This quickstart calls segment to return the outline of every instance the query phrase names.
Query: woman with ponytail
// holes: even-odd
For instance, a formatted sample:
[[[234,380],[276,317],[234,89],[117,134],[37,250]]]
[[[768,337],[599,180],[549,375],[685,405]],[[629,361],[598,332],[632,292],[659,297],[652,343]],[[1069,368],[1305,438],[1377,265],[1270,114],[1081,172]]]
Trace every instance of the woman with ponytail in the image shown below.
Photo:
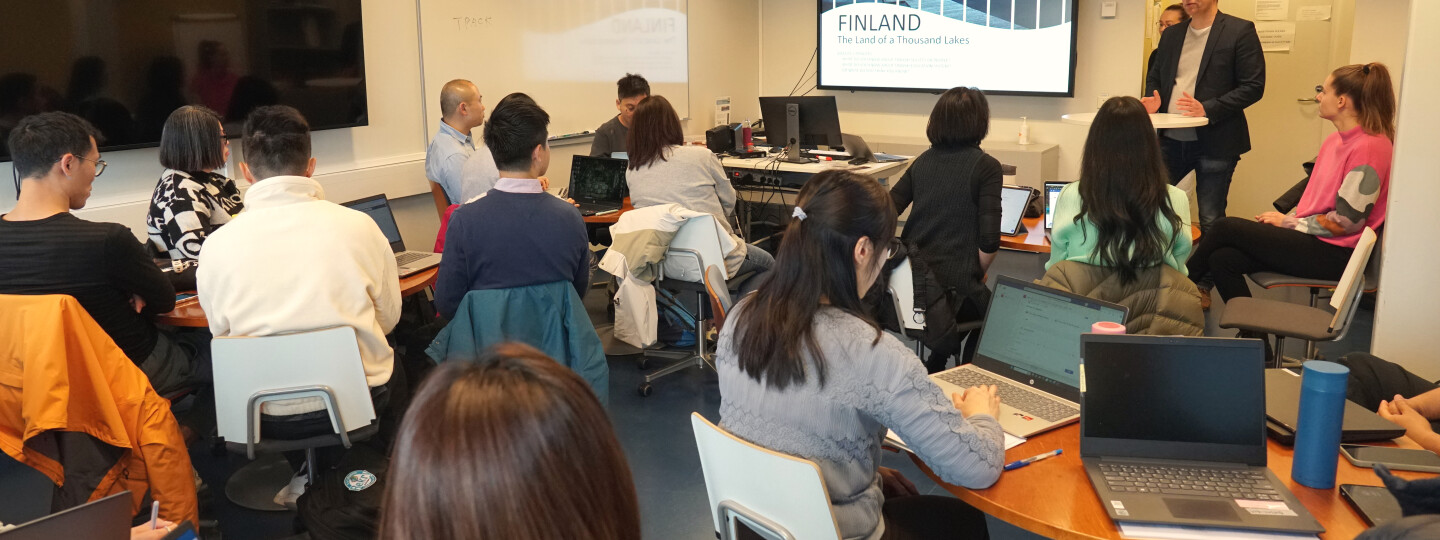
[[[1302,278],[1339,280],[1365,226],[1378,230],[1384,223],[1388,194],[1396,104],[1389,70],[1381,63],[1348,65],[1334,70],[1321,86],[1316,86],[1320,117],[1330,120],[1338,131],[1325,139],[1300,202],[1288,215],[1271,211],[1255,216],[1254,221],[1233,217],[1223,218],[1207,232],[1188,263],[1191,279],[1211,277],[1223,300],[1250,295],[1244,275],[1262,271],[1273,271]]]
[[[733,434],[758,445],[815,462],[822,470],[841,537],[849,539],[925,538],[987,538],[984,514],[954,498],[920,496],[900,473],[879,466],[882,433],[891,428],[948,483],[983,489],[997,481],[1004,460],[1003,435],[996,418],[999,402],[995,387],[974,387],[948,397],[930,380],[920,359],[896,338],[882,332],[861,304],[861,295],[874,283],[893,248],[897,214],[888,192],[870,177],[848,171],[829,170],[814,176],[802,189],[778,252],[776,263],[755,292],[737,305],[720,335],[716,361],[722,399],[722,426]]]

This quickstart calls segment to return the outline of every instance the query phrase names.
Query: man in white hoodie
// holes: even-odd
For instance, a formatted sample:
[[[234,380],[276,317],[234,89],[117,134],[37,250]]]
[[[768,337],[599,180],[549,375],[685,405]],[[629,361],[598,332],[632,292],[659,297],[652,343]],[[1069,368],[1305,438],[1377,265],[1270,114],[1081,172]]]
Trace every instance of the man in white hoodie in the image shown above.
[[[246,210],[208,238],[197,275],[199,299],[214,337],[277,335],[344,325],[355,329],[366,376],[378,414],[390,400],[394,354],[385,337],[399,321],[401,300],[397,267],[389,242],[372,219],[362,213],[326,201],[322,186],[310,177],[314,171],[308,124],[298,111],[288,106],[265,106],[252,111],[244,126],[242,174],[252,185],[244,195]],[[269,438],[292,439],[332,431],[318,397],[266,403],[262,418],[262,435]],[[298,497],[307,481],[304,475],[300,475],[276,497],[278,503]],[[287,456],[298,470],[304,455]]]

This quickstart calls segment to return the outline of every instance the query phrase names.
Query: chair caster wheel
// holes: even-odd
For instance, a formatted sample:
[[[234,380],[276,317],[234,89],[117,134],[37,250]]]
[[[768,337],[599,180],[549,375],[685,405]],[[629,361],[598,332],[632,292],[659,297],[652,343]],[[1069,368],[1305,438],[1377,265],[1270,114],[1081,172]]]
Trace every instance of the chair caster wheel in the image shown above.
[[[639,370],[646,370],[649,366],[649,362],[648,358],[642,357],[641,359],[637,360],[636,365]]]
[[[644,383],[639,386],[638,390],[638,394],[642,397],[648,397],[653,394],[653,386],[647,383]]]

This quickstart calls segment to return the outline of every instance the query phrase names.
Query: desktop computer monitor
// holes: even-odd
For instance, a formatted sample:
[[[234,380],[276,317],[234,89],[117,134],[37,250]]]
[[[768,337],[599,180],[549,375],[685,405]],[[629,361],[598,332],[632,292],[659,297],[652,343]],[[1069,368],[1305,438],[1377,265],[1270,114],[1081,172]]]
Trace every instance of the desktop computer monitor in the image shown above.
[[[843,146],[843,141],[838,118],[838,112],[834,96],[786,96],[784,97],[763,97],[759,98],[762,117],[765,124],[767,140],[771,145],[789,147],[824,145],[834,147]],[[798,110],[798,121],[793,122],[787,111],[790,105],[795,105]],[[799,138],[794,141],[788,140],[793,127]]]

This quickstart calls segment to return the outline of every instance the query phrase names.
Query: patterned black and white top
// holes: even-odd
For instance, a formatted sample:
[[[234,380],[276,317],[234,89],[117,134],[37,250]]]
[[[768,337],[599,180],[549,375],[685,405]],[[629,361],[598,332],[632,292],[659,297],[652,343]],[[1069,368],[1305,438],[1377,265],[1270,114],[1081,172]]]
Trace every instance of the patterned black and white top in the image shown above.
[[[147,219],[147,232],[154,252],[166,254],[172,260],[197,260],[205,238],[218,227],[226,223],[243,209],[243,199],[234,181],[214,172],[188,172],[166,169],[154,191]]]

